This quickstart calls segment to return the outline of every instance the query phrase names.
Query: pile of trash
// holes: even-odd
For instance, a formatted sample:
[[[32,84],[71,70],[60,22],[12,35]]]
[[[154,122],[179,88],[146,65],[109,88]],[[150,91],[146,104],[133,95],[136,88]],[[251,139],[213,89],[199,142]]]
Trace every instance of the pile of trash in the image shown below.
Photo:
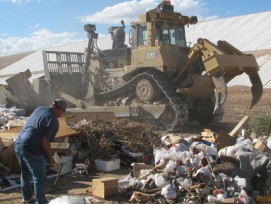
[[[10,124],[12,126],[16,123],[23,123],[19,125],[21,126],[24,125],[26,121],[23,119],[25,119],[24,116],[26,115],[26,111],[23,109],[21,109],[14,107],[7,108],[5,105],[0,105],[0,129],[2,130],[9,129]]]
[[[70,123],[68,124],[70,128],[81,131],[81,135],[71,138],[69,142],[72,144],[76,144],[76,146],[72,145],[75,158],[76,162],[80,163],[84,163],[86,159],[93,163],[97,159],[110,159],[113,155],[120,156],[120,153],[130,153],[128,152],[138,153],[139,152],[145,155],[153,155],[153,146],[158,146],[161,144],[160,140],[161,136],[155,131],[153,125],[145,124],[141,123],[127,119],[117,119],[110,121],[95,120],[89,121],[83,120],[76,123]],[[125,162],[129,164],[135,161],[132,157],[130,163],[128,160]]]
[[[110,122],[96,121],[82,121],[75,127],[81,129],[83,136],[77,138],[77,152],[84,158],[88,158],[91,162],[98,158],[106,158],[113,155],[113,150],[123,151],[123,147],[134,153],[139,152],[154,155],[153,159],[140,164],[140,172],[138,168],[139,163],[144,161],[131,161],[134,171],[122,181],[119,181],[119,191],[125,196],[130,196],[130,202],[145,203],[149,202],[154,203],[207,203],[255,203],[258,201],[270,201],[271,189],[271,153],[270,149],[271,137],[258,138],[253,134],[248,137],[248,131],[244,130],[236,137],[226,133],[219,135],[214,133],[210,135],[211,129],[206,136],[181,134],[167,134],[163,136],[158,132],[141,124],[133,123],[129,120],[118,120]],[[115,148],[118,141],[121,148]],[[123,161],[121,157],[122,163],[127,163],[127,161]]]
[[[125,184],[121,186],[120,191],[124,194],[131,194],[129,202],[146,203],[177,203],[240,203],[251,204],[260,201],[266,201],[270,202],[271,188],[271,154],[267,152],[262,152],[255,148],[255,144],[256,140],[244,137],[238,137],[234,145],[228,146],[217,150],[216,144],[202,139],[202,137],[197,137],[193,136],[184,138],[171,134],[161,137],[162,147],[154,149],[155,161],[154,166],[146,165],[141,166],[140,175],[131,175],[127,178]],[[271,135],[268,139],[271,140]]]

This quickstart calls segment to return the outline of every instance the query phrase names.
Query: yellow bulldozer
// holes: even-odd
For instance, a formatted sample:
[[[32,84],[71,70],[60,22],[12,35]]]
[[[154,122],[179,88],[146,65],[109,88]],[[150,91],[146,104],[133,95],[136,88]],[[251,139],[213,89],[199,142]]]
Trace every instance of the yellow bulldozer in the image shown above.
[[[257,103],[262,94],[263,87],[258,72],[259,68],[254,56],[245,54],[240,51],[225,41],[218,41],[216,45],[206,39],[200,38],[194,46],[188,46],[185,35],[185,25],[198,23],[197,16],[188,17],[174,11],[174,7],[170,1],[163,1],[157,7],[139,16],[139,20],[132,23],[129,38],[130,46],[125,45],[125,26],[122,20],[122,26],[110,27],[109,32],[113,40],[112,49],[100,50],[97,45],[98,36],[95,25],[88,24],[84,26],[89,39],[86,51],[86,67],[88,90],[94,97],[95,105],[108,108],[120,116],[127,116],[156,120],[161,127],[168,130],[179,128],[191,117],[201,123],[207,123],[211,121],[215,113],[225,102],[227,94],[227,83],[235,77],[245,72],[249,77],[252,84],[252,92],[253,98],[251,107]]]
[[[158,6],[140,15],[138,20],[132,23],[129,35],[125,33],[125,24],[121,20],[121,26],[113,26],[108,29],[112,39],[112,49],[101,50],[97,45],[98,35],[95,25],[89,24],[84,26],[88,39],[88,44],[84,53],[60,52],[44,51],[45,77],[36,80],[33,84],[35,91],[29,92],[30,84],[22,92],[22,84],[17,84],[18,79],[25,78],[26,74],[7,80],[10,85],[16,86],[13,92],[20,100],[10,97],[14,102],[19,102],[32,107],[45,102],[49,103],[54,98],[62,97],[70,102],[71,112],[80,112],[86,114],[106,112],[114,113],[118,117],[132,117],[142,120],[151,120],[156,122],[158,127],[168,130],[174,130],[180,128],[191,118],[201,123],[209,123],[226,100],[227,94],[227,83],[235,77],[243,73],[247,73],[252,85],[252,99],[251,108],[259,101],[263,91],[262,83],[258,73],[259,68],[254,56],[245,54],[225,41],[219,41],[215,44],[204,38],[198,39],[196,44],[191,46],[186,40],[185,30],[186,26],[198,23],[197,16],[188,17],[174,11],[174,7],[170,1],[162,1]],[[125,44],[127,36],[129,44]],[[8,90],[4,89],[9,96]]]

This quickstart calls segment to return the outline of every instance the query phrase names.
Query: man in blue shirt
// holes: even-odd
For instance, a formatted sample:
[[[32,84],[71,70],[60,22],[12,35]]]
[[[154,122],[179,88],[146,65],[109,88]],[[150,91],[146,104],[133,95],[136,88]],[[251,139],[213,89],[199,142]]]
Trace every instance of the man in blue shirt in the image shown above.
[[[46,156],[49,164],[53,166],[56,164],[53,158],[51,151],[51,142],[53,142],[58,131],[59,127],[58,117],[60,117],[66,110],[67,104],[64,100],[60,99],[55,99],[52,103],[50,107],[46,106],[41,106],[36,109],[31,115],[27,121],[21,132],[16,140],[15,146],[15,150],[21,169],[21,189],[23,198],[25,203],[30,203],[33,199],[33,193],[31,187],[31,179],[33,179],[34,186],[35,204],[43,204],[47,203],[46,198],[46,159],[43,157]]]

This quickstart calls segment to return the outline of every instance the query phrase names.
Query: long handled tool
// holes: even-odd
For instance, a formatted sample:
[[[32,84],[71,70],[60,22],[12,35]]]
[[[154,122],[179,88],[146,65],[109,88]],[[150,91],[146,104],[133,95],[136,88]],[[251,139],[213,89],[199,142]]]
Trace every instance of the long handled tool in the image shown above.
[[[59,179],[61,175],[62,165],[64,165],[60,163],[58,167],[57,175],[53,186],[51,190],[52,195],[55,191],[59,180]]]

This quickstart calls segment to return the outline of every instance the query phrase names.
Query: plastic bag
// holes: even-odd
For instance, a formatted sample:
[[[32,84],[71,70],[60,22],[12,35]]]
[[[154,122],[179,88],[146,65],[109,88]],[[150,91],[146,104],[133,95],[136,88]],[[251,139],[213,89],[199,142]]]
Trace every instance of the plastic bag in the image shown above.
[[[189,147],[186,145],[182,143],[178,144],[175,145],[176,150],[181,152],[188,151],[189,151]]]
[[[271,136],[269,136],[269,138],[267,140],[267,145],[271,150]]]
[[[154,152],[155,164],[159,164],[159,163],[167,153],[167,150],[164,148],[155,148],[153,154]]]
[[[238,146],[229,146],[224,148],[223,148],[219,150],[218,155],[219,157],[224,156],[229,156],[234,157],[236,153],[238,150]]]
[[[203,167],[199,169],[194,173],[193,172],[193,177],[197,177],[200,181],[207,184],[208,185],[212,185],[214,183],[214,179],[208,167]]]
[[[171,184],[170,184],[166,185],[166,186],[162,188],[161,193],[161,195],[165,197],[167,199],[175,199],[177,195],[176,191],[175,190]]]
[[[85,203],[83,198],[79,198],[68,196],[62,196],[60,197],[59,197],[50,201],[49,204],[83,204]]]
[[[241,190],[239,197],[238,201],[239,200],[241,202],[245,204],[256,204],[256,203],[252,198],[248,196],[245,190]]]
[[[177,165],[175,161],[171,160],[169,160],[169,161],[165,168],[165,172],[170,173],[170,172],[174,172]]]
[[[191,162],[194,168],[197,169],[201,168],[203,166],[202,162],[203,156],[204,155],[200,153],[196,155],[191,159]]]
[[[210,195],[208,195],[207,199],[209,203],[220,203],[219,197],[218,199],[217,197]]]
[[[243,189],[247,191],[253,191],[253,187],[250,179],[249,178],[245,179],[247,178],[242,178],[238,176],[237,175],[234,179],[235,184],[241,189]]]
[[[170,181],[165,178],[164,177],[162,174],[155,174],[154,178],[155,184],[158,188],[162,188],[171,183],[170,182]]]
[[[206,155],[210,155],[217,156],[217,148],[213,145],[209,146],[205,144],[198,142],[193,142],[191,146],[190,147],[191,150],[195,149],[194,148],[198,150],[199,151],[203,151]]]
[[[179,177],[177,180],[178,183],[181,187],[182,188],[186,190],[188,190],[190,185],[191,185],[192,182],[191,179]]]

